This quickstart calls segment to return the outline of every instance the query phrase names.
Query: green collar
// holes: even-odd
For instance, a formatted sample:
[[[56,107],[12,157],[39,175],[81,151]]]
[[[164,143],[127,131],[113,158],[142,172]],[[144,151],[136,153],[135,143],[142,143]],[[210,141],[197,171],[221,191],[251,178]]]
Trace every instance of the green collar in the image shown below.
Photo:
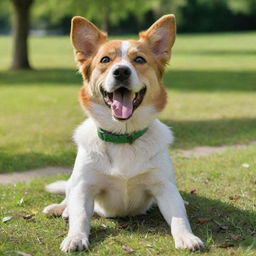
[[[115,143],[127,143],[131,144],[137,139],[143,135],[144,135],[148,128],[134,132],[130,134],[115,134],[105,130],[98,128],[97,131],[99,138],[105,141]]]

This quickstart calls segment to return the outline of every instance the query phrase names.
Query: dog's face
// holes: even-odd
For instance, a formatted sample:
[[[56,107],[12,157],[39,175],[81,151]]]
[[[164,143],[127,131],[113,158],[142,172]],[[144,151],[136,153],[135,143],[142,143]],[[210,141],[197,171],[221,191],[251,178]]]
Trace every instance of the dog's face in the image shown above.
[[[107,40],[107,36],[91,23],[87,20],[81,17],[76,17],[72,18],[71,37],[75,52],[75,56],[79,69],[83,76],[84,82],[84,86],[81,91],[80,99],[82,104],[89,114],[93,115],[97,105],[108,116],[112,116],[111,120],[120,121],[125,121],[134,117],[135,113],[139,114],[140,110],[145,114],[145,109],[152,113],[156,113],[162,110],[166,103],[166,92],[161,82],[163,72],[166,62],[170,59],[171,49],[175,40],[175,17],[172,15],[166,15],[153,24],[147,31],[140,33],[140,38],[138,41],[132,40]]]

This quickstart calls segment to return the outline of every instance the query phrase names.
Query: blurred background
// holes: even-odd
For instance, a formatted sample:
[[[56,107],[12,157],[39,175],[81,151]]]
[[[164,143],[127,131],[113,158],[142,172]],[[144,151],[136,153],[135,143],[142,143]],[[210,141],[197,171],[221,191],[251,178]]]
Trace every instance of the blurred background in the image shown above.
[[[103,30],[113,34],[133,34],[148,27],[158,18],[162,15],[168,13],[175,13],[177,20],[177,25],[178,33],[193,33],[233,31],[244,31],[255,30],[256,26],[256,0],[135,0],[123,1],[111,0],[107,1],[101,0],[68,0],[64,1],[60,0],[43,1],[35,0],[2,0],[0,4],[0,34],[13,34],[14,40],[18,41],[18,44],[14,44],[15,60],[12,64],[12,68],[29,68],[29,63],[26,59],[26,38],[28,34],[37,36],[56,35],[63,35],[69,33],[70,20],[72,16],[77,15],[83,16],[88,18]],[[23,58],[23,61],[18,59]],[[19,61],[24,62],[19,64]]]
[[[76,71],[72,49],[69,38],[70,22],[72,16],[79,15],[86,17],[103,30],[108,32],[111,38],[137,38],[137,32],[147,28],[163,14],[174,13],[177,19],[177,37],[172,56],[164,77],[164,82],[169,94],[169,103],[159,118],[173,128],[176,139],[173,150],[182,150],[204,145],[211,146],[233,145],[248,143],[256,139],[256,102],[255,98],[256,82],[256,0],[135,0],[123,1],[111,0],[107,1],[101,0],[0,0],[0,110],[0,172],[22,171],[48,165],[69,166],[73,164],[76,149],[72,143],[71,136],[74,128],[85,118],[78,103],[78,92],[83,80]]]

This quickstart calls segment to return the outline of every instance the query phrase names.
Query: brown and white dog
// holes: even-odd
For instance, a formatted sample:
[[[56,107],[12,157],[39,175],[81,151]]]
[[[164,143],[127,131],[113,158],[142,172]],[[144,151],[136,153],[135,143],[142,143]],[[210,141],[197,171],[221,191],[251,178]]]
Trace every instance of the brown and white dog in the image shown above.
[[[65,191],[66,197],[60,204],[53,204],[46,207],[43,212],[62,216],[69,219],[69,231],[67,236],[61,244],[61,249],[66,252],[86,249],[89,245],[90,219],[94,211],[100,216],[107,217],[132,216],[145,213],[156,202],[161,212],[171,229],[176,248],[185,248],[196,250],[203,246],[202,241],[192,233],[186,214],[184,203],[177,189],[171,161],[168,149],[173,140],[172,133],[168,127],[156,119],[159,112],[164,108],[167,98],[166,91],[162,83],[162,78],[165,66],[171,55],[171,49],[175,41],[176,29],[174,15],[165,15],[154,23],[148,30],[139,34],[139,40],[107,40],[107,36],[85,18],[81,17],[72,18],[71,38],[78,67],[83,77],[84,84],[80,93],[80,102],[89,118],[76,129],[74,139],[78,147],[78,151],[72,175],[67,182],[61,181],[48,185],[46,190],[57,193]]]

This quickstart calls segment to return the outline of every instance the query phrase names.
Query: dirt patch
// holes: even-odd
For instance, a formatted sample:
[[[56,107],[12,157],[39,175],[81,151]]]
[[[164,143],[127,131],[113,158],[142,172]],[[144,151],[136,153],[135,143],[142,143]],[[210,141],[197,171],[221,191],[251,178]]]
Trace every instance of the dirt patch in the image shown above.
[[[45,176],[53,176],[59,174],[70,174],[72,169],[73,168],[54,167],[45,167],[47,168],[42,168],[24,172],[17,172],[4,174],[0,174],[0,184],[13,184],[19,182],[25,182],[29,181],[34,178]]]
[[[177,154],[180,156],[187,157],[206,157],[211,155],[215,153],[221,153],[231,148],[242,149],[246,148],[249,145],[256,144],[256,141],[252,141],[246,145],[241,144],[233,145],[225,146],[227,145],[221,146],[202,146],[193,148],[189,150],[179,150]]]

